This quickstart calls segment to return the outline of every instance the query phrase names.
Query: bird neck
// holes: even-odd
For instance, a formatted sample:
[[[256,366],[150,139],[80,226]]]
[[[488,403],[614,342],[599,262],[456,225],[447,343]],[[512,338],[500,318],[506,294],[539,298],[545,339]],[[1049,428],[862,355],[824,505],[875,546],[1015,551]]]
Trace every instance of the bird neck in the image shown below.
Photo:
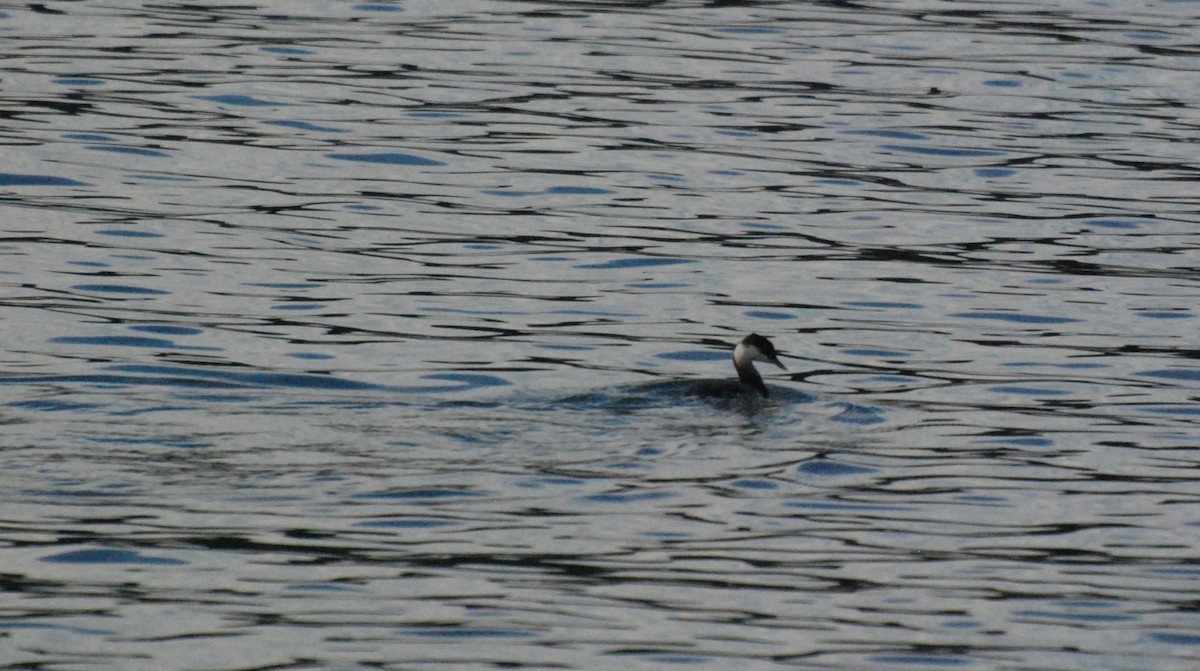
[[[735,349],[734,356],[734,365],[740,381],[756,390],[765,398],[769,396],[768,390],[761,376],[753,364],[753,354],[741,345]]]

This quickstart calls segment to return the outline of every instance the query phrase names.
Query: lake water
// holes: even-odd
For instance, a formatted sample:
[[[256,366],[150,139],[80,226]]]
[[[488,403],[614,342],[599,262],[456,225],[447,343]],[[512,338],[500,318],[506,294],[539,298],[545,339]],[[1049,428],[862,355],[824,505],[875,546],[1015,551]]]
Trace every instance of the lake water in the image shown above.
[[[257,4],[14,3],[0,11],[0,294],[2,465],[0,473],[0,669],[747,669],[1180,670],[1200,669],[1200,240],[1198,3],[677,2],[280,2]],[[720,408],[677,394],[687,380],[731,375],[730,348],[749,331],[770,336],[789,369],[763,368],[774,394],[762,404]]]

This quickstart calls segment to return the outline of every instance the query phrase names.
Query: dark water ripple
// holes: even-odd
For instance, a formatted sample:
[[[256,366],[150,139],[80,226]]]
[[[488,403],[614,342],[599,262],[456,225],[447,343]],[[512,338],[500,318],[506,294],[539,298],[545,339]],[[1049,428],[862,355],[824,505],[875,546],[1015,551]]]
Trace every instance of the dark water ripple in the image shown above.
[[[0,668],[519,668],[1186,669],[1200,663],[1196,609],[1198,380],[1195,120],[1198,18],[1188,3],[1117,5],[504,2],[232,5],[36,4],[1,8],[0,314],[5,346],[0,378],[5,613],[0,618]],[[790,369],[770,376],[772,401],[716,408],[676,396],[685,379],[725,374],[729,345],[749,330],[772,336]]]

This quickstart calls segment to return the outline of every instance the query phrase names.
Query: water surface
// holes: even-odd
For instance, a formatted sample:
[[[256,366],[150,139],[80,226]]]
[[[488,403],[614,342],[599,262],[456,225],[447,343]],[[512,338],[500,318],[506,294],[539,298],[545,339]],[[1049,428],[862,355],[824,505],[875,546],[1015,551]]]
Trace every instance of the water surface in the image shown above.
[[[575,3],[474,1],[241,5],[15,5],[0,10],[4,165],[0,172],[0,419],[3,585],[0,667],[52,669],[706,668],[1079,670],[1193,668],[1200,660],[1194,591],[1199,553],[1196,205],[1197,16],[1192,3],[817,4],[760,2]],[[791,372],[770,371],[771,401],[722,409],[673,394],[691,379],[729,375],[731,346],[752,330],[773,338]]]

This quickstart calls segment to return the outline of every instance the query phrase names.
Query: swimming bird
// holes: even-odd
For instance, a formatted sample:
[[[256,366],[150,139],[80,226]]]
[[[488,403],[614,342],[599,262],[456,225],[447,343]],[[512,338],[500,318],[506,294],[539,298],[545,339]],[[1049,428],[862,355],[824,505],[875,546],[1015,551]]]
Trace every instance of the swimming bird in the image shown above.
[[[772,343],[766,338],[757,334],[749,334],[733,350],[733,363],[738,375],[738,380],[704,380],[696,382],[688,389],[687,394],[704,398],[726,399],[743,397],[758,394],[763,398],[769,398],[769,392],[761,376],[752,363],[756,360],[772,363],[782,369],[787,370],[778,358],[778,353]]]

